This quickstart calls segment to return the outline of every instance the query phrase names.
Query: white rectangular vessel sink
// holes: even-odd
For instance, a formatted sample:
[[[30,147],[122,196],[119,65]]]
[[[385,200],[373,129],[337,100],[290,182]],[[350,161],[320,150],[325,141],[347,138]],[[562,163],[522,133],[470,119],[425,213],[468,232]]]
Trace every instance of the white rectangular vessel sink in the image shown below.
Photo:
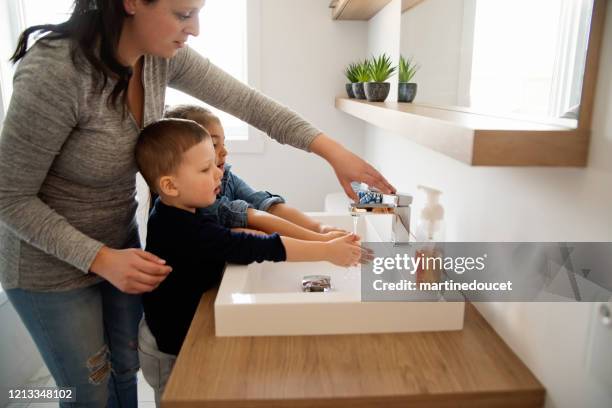
[[[463,328],[465,303],[440,301],[424,302],[361,302],[361,267],[343,268],[325,262],[281,263],[265,262],[246,266],[227,264],[214,306],[216,336],[269,336],[343,334],[459,330]],[[327,225],[332,225],[351,231],[356,230],[364,242],[391,242],[391,227],[394,215],[388,214],[363,215],[356,218],[348,214],[309,213],[312,217]],[[332,290],[327,292],[302,292],[301,283],[304,275],[331,275]]]

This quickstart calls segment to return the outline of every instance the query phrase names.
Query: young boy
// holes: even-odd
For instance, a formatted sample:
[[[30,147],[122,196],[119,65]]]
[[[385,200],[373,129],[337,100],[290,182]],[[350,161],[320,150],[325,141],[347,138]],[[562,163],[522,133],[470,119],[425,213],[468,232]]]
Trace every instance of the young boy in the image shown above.
[[[201,297],[205,291],[219,283],[226,261],[241,264],[266,261],[328,261],[340,266],[358,265],[362,255],[357,236],[350,234],[325,242],[304,241],[277,235],[257,235],[233,231],[217,223],[216,217],[196,211],[214,203],[220,191],[223,172],[216,164],[215,153],[211,137],[205,129],[194,121],[181,119],[165,119],[147,126],[140,135],[135,151],[138,168],[151,189],[159,195],[149,218],[146,249],[166,260],[173,270],[156,289],[143,295],[144,317],[140,324],[139,339],[139,353],[142,370],[146,380],[154,388],[156,403],[158,403]]]
[[[258,230],[267,233],[277,232],[282,235],[305,240],[324,241],[344,235],[346,231],[322,225],[298,210],[287,205],[282,197],[265,191],[256,191],[231,171],[231,167],[227,162],[227,156],[228,152],[225,147],[225,136],[223,127],[219,118],[207,109],[196,105],[178,105],[166,110],[165,118],[176,118],[192,120],[204,127],[211,135],[216,155],[217,166],[223,173],[221,192],[214,204],[199,211],[218,217],[218,222],[229,228]]]

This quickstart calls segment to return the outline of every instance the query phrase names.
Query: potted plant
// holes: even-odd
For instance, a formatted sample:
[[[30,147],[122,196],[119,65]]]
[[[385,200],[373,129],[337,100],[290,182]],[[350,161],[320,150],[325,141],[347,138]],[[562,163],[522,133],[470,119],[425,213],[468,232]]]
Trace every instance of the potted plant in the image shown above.
[[[357,63],[351,63],[345,70],[344,74],[349,83],[345,84],[347,95],[351,98],[355,98],[355,93],[354,95],[352,84],[359,82],[358,74],[359,64]]]
[[[368,68],[370,75],[370,81],[364,85],[364,88],[367,100],[373,102],[383,102],[387,97],[390,90],[390,83],[385,81],[396,71],[396,67],[392,66],[391,58],[385,54],[383,54],[377,58],[373,58],[370,63]]]
[[[352,89],[354,94],[357,99],[366,99],[366,96],[364,88],[364,83],[370,82],[370,72],[369,67],[371,63],[369,59],[365,59],[363,62],[357,65],[356,76],[357,82],[352,84]]]
[[[417,90],[417,84],[410,82],[420,67],[409,58],[407,59],[400,55],[399,70],[398,99],[398,102],[406,102],[411,103],[415,98]]]

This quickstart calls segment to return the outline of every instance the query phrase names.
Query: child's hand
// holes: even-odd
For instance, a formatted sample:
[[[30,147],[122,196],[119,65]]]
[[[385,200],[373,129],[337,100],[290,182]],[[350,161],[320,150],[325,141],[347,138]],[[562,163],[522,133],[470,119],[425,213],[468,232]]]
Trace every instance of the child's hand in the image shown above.
[[[328,225],[320,224],[319,226],[319,230],[318,232],[322,234],[326,234],[330,232],[341,232],[345,234],[351,233],[349,231],[343,230],[343,229]]]
[[[321,241],[325,241],[325,242],[333,240],[344,236],[348,234],[348,232],[344,231],[328,231],[330,232],[320,234],[321,236]]]
[[[338,266],[346,267],[359,265],[362,260],[362,253],[358,236],[354,234],[347,234],[327,242],[326,260]]]

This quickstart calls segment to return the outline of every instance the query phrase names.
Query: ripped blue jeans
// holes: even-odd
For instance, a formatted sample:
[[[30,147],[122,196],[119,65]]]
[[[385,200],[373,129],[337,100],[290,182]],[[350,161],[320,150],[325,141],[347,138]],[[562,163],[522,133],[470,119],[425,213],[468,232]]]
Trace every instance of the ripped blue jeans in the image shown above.
[[[6,290],[7,296],[17,311],[33,339],[58,387],[76,387],[76,403],[60,403],[60,407],[113,407],[128,408],[137,407],[137,374],[139,367],[137,344],[138,334],[138,324],[142,315],[141,296],[124,294],[106,281],[93,286],[62,292],[40,292],[18,289]]]

